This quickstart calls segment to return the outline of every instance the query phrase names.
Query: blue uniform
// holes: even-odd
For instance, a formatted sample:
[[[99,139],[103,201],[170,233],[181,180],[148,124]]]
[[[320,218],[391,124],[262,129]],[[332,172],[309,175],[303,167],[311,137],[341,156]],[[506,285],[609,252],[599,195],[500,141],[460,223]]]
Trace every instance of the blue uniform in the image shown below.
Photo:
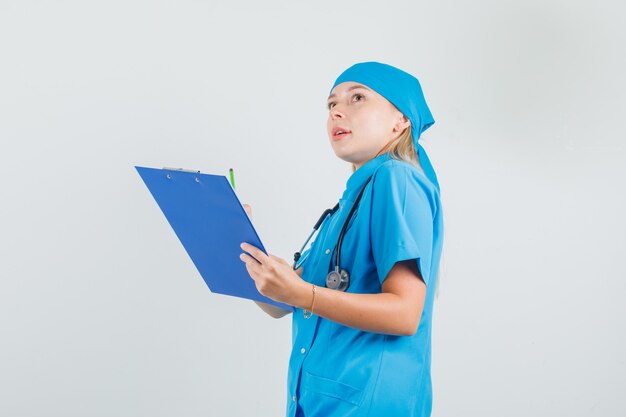
[[[431,322],[435,281],[441,253],[443,233],[443,221],[438,189],[415,167],[406,162],[393,159],[387,152],[367,162],[350,176],[336,212],[324,220],[312,245],[304,254],[302,278],[318,286],[325,286],[325,279],[335,261],[337,239],[345,219],[362,186],[372,176],[364,191],[359,206],[347,228],[342,244],[340,266],[350,272],[350,283],[347,293],[382,293],[381,285],[396,262],[415,258],[427,288],[425,302],[417,332],[411,336],[386,335],[351,328],[313,314],[309,319],[304,319],[302,309],[296,309],[292,316],[292,352],[289,360],[287,417],[373,417],[390,416],[414,417],[431,416],[432,392],[430,369],[431,357]]]

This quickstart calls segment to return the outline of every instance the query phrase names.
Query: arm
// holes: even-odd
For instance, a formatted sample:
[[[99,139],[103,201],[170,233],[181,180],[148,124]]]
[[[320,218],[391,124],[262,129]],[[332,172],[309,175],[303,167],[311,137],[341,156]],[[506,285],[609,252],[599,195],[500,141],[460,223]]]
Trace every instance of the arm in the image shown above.
[[[426,286],[419,272],[415,259],[396,263],[389,273],[382,287],[382,293],[376,294],[359,294],[342,292],[322,287],[316,287],[313,313],[347,326],[373,332],[397,335],[413,335],[417,330],[423,309],[426,291]],[[306,309],[311,308],[312,294],[311,284],[305,283],[299,291],[298,307]]]
[[[419,272],[415,258],[411,257],[407,260],[397,261],[391,266],[381,287],[382,293],[370,294],[358,294],[338,291],[322,287],[316,287],[315,299],[313,297],[312,284],[302,280],[284,259],[268,254],[252,245],[242,242],[241,247],[244,252],[240,256],[260,293],[275,300],[304,309],[309,310],[318,315],[348,326],[371,332],[398,335],[413,335],[418,328],[426,293],[426,286]]]

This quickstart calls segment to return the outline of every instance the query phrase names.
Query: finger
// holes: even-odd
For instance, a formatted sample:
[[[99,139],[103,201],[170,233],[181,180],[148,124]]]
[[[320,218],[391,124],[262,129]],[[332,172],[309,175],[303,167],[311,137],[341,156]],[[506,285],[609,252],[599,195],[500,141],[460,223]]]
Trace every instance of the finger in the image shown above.
[[[260,265],[258,261],[252,257],[246,254],[241,253],[243,254],[240,254],[240,258],[245,264],[246,268],[251,276],[253,275],[251,274],[256,274],[258,272],[257,269]]]
[[[270,259],[263,251],[256,247],[252,245],[245,242],[241,243],[241,248],[247,252],[258,261],[258,262],[263,264],[268,263],[269,259]]]

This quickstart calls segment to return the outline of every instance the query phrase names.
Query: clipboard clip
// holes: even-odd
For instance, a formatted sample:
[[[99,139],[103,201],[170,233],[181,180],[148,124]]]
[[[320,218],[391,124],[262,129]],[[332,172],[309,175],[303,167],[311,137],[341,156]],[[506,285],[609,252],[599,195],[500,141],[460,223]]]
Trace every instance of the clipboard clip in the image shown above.
[[[187,172],[196,174],[200,174],[201,173],[200,170],[192,170],[180,168],[168,167],[163,167],[163,170],[178,171]],[[171,179],[171,177],[169,173],[165,175],[167,179]],[[198,183],[201,181],[197,178],[199,177],[195,177],[195,181]]]
[[[164,170],[181,171],[195,173],[200,173],[200,171],[198,170],[192,170],[180,168],[167,167],[163,167],[163,171]]]

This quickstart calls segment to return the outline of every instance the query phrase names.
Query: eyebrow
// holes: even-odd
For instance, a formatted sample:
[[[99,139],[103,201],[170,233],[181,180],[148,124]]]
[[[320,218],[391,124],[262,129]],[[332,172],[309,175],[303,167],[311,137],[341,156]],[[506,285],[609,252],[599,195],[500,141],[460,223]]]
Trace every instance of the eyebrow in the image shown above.
[[[356,85],[347,89],[346,92],[352,91],[352,90],[360,88],[363,89],[370,91],[371,91],[370,89],[362,85]],[[329,100],[337,95],[333,93],[334,94],[329,95],[328,99],[326,100]]]

